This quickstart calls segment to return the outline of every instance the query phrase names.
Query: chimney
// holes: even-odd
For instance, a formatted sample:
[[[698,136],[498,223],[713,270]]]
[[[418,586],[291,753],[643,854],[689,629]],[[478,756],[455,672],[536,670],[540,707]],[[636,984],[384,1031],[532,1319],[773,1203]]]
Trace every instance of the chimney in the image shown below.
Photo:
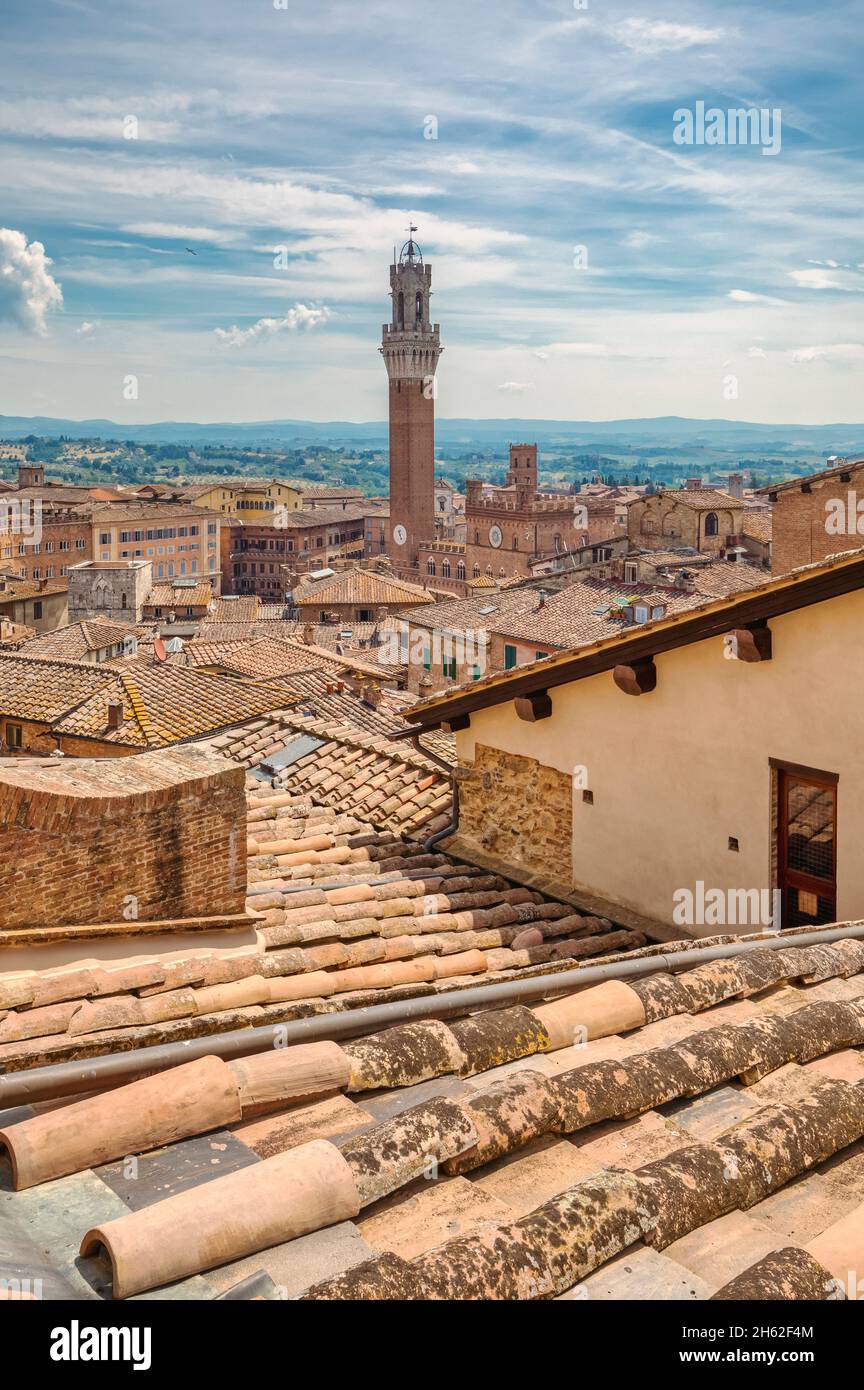
[[[314,645],[314,628],[312,624],[308,623],[303,625],[302,634],[302,640],[305,645]]]
[[[109,730],[117,730],[122,726],[123,720],[123,704],[115,701],[109,701],[107,708],[108,726]]]
[[[542,608],[545,606],[547,595],[546,591],[544,589],[540,589],[539,591],[538,608]]]

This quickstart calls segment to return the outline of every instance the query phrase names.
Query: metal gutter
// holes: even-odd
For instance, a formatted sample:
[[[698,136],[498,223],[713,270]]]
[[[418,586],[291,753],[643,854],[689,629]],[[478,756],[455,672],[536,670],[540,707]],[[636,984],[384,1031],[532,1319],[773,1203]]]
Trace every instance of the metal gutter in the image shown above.
[[[217,1056],[227,1060],[296,1044],[355,1037],[416,1019],[446,1018],[567,993],[582,986],[613,979],[636,978],[662,970],[673,972],[752,951],[814,945],[850,938],[864,938],[864,921],[852,925],[758,937],[729,944],[695,948],[667,954],[663,952],[596,965],[560,970],[537,976],[378,1005],[219,1034],[78,1061],[59,1063],[0,1076],[0,1109],[117,1086],[205,1056]]]

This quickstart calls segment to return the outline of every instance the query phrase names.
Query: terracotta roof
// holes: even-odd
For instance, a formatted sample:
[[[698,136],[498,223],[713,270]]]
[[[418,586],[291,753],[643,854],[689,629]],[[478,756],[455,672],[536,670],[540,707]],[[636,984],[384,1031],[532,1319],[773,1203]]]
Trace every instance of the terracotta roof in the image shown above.
[[[214,620],[208,617],[201,620],[196,633],[196,640],[221,643],[246,641],[254,635],[253,623],[249,620],[230,621],[226,620]]]
[[[89,508],[91,518],[94,522],[105,521],[119,523],[126,519],[163,519],[168,515],[216,520],[220,515],[211,510],[183,501],[172,503],[146,502],[123,498],[122,501],[105,506],[92,504]]]
[[[18,1185],[3,1204],[14,1251],[59,1208],[68,1214],[42,1246],[47,1298],[96,1297],[147,1292],[183,1299],[215,1297],[255,1274],[245,1298],[602,1300],[842,1298],[864,1224],[864,950],[859,940],[800,948],[787,932],[782,947],[625,982],[614,979],[545,1003],[412,1022],[342,1042],[273,1049],[228,1063],[206,1057],[122,1088],[39,1112],[25,1105],[0,1119]],[[351,964],[350,936],[339,965],[307,934],[299,904],[295,944],[260,951],[125,963],[82,961],[81,968],[1,977],[8,1009],[0,1028],[32,1037],[2,1044],[4,1060],[20,1068],[41,1044],[31,1033],[61,1019],[83,1056],[127,1033],[196,1036],[214,1007],[235,997],[234,1027],[282,1019],[305,979],[369,972],[431,978],[432,962],[466,971],[477,966],[475,950],[408,955],[410,938],[385,929],[369,938],[382,965]],[[426,877],[393,879],[380,869],[365,904],[379,925],[425,920],[415,909],[440,872],[438,895],[453,897],[459,866],[436,865]],[[364,902],[359,879],[352,896],[324,886],[307,894],[334,912]],[[139,1153],[134,1185],[122,1181],[122,1159]],[[306,975],[295,958],[319,952],[318,970]],[[564,919],[540,916],[531,929],[541,934]],[[100,1260],[99,1242],[114,1253],[113,1267]],[[669,945],[637,954],[675,957]],[[399,902],[405,918],[387,915],[387,905]]]
[[[667,500],[673,500],[697,510],[734,509],[743,509],[745,505],[744,501],[718,489],[708,488],[684,489],[663,489],[652,495]],[[643,500],[640,496],[631,501]]]
[[[259,637],[247,641],[223,643],[196,640],[188,641],[184,647],[184,653],[191,666],[217,667],[226,671],[262,677],[289,675],[296,672],[327,669],[334,670],[341,669],[337,658],[333,659],[299,643],[293,644],[268,637]]]
[[[531,595],[532,603],[509,603],[509,594],[500,614],[492,613],[483,617],[483,622],[490,631],[532,642],[570,648],[605,637],[625,626],[621,604],[642,601],[649,607],[663,605],[667,613],[681,613],[705,601],[704,596],[693,589],[681,590],[658,585],[620,583],[593,578],[575,582],[559,592],[549,595],[541,607],[536,589]],[[527,591],[519,591],[520,600],[528,597]]]
[[[773,514],[768,510],[754,508],[747,511],[742,526],[742,531],[744,535],[763,542],[771,541],[773,530]]]
[[[367,570],[352,569],[321,581],[300,582],[293,590],[293,602],[301,609],[305,604],[316,609],[329,604],[349,604],[374,606],[404,603],[427,604],[435,601],[422,587],[398,579],[392,576]]]
[[[251,768],[278,754],[274,779],[280,790],[296,797],[307,797],[317,806],[363,818],[368,825],[405,834],[432,833],[449,825],[453,798],[448,775],[432,758],[419,754],[411,742],[393,737],[409,727],[399,716],[379,713],[348,690],[328,697],[319,692],[299,698],[296,706],[283,708],[268,719],[232,729],[209,743],[213,751]]]
[[[52,722],[79,703],[86,700],[111,682],[114,677],[102,667],[87,663],[53,660],[46,658],[24,658],[17,654],[0,653],[0,710],[4,715],[39,722]]]
[[[55,658],[63,660],[83,660],[87,653],[108,649],[121,643],[126,638],[136,636],[136,629],[133,623],[119,623],[100,618],[79,621],[35,637],[20,653],[26,657]]]
[[[64,578],[41,580],[20,579],[10,578],[7,573],[4,586],[0,590],[0,604],[10,601],[46,597],[62,593],[68,593],[68,580]]]
[[[547,689],[605,671],[626,660],[637,660],[727,632],[733,627],[792,611],[864,587],[864,549],[859,548],[763,581],[759,587],[745,593],[708,600],[684,612],[677,612],[646,624],[628,627],[614,634],[552,656],[546,661],[491,675],[447,691],[414,707],[409,713],[410,722],[429,727],[472,710],[501,702],[535,689]]]
[[[626,627],[620,604],[641,599],[651,606],[665,605],[667,614],[679,614],[704,604],[718,589],[722,594],[758,587],[771,577],[751,566],[725,564],[693,571],[695,581],[685,589],[664,585],[635,584],[603,579],[563,577],[566,587],[548,593],[541,604],[542,586],[536,582],[496,593],[439,603],[421,613],[408,612],[398,615],[413,624],[435,629],[484,630],[530,642],[562,648],[573,648],[608,637]]]
[[[258,719],[236,726],[222,741],[222,746],[231,750],[227,755],[247,766],[259,763],[264,755],[261,750],[266,746],[268,754],[280,751],[313,721],[325,724],[334,741],[372,734],[389,741],[411,729],[402,712],[417,700],[408,693],[375,688],[373,702],[352,686],[351,678],[344,668],[296,672],[284,678],[267,678],[268,689],[278,690],[286,707],[263,719]],[[455,741],[451,734],[437,730],[421,736],[421,747],[451,766],[456,762]],[[406,745],[401,741],[394,742],[392,751],[402,764],[404,751],[413,750],[413,742]]]
[[[286,696],[265,682],[211,674],[173,664],[133,658],[98,664],[26,656],[16,653],[0,653],[0,712],[8,716],[51,725],[51,732],[141,749],[158,747],[211,734],[281,706]],[[122,705],[122,716],[119,728],[109,728],[108,705]]]
[[[169,582],[155,584],[143,604],[147,608],[157,606],[165,608],[209,606],[214,597],[212,586],[207,580],[201,580],[193,585],[176,585]]]
[[[254,596],[216,597],[214,605],[209,621],[216,623],[239,623],[252,622],[258,618],[260,605],[258,597]]]
[[[371,503],[348,502],[345,506],[331,507],[324,506],[280,511],[277,523],[272,516],[262,512],[258,517],[239,518],[233,516],[225,521],[232,529],[245,527],[270,527],[281,530],[328,526],[346,522],[355,522],[361,520],[368,514],[374,514],[378,509]]]
[[[54,722],[53,732],[142,748],[152,748],[203,736],[273,709],[281,703],[280,693],[261,683],[208,673],[171,664],[158,664],[131,660],[121,673],[113,671],[102,686],[72,709]],[[123,704],[122,724],[117,729],[108,728],[108,706],[112,701]]]
[[[607,950],[641,947],[644,938],[476,868],[452,861],[443,853],[427,853],[417,838],[405,838],[406,827],[427,833],[448,816],[441,813],[443,778],[413,750],[398,756],[371,738],[354,746],[354,767],[366,758],[374,781],[382,767],[402,808],[414,801],[415,813],[394,817],[395,829],[381,829],[384,817],[349,810],[350,796],[334,808],[323,804],[329,794],[306,775],[311,789],[298,794],[295,778],[276,785],[250,778],[248,859],[250,926],[255,928],[255,944],[149,954],[146,924],[129,940],[127,954],[100,965],[89,959],[53,970],[0,973],[0,1069],[11,1071],[39,1063],[222,1030],[276,1016],[267,1006],[278,1002],[282,1018],[302,1016],[316,999],[324,1009],[354,1007],[370,994],[377,1002],[410,985],[417,994],[462,983],[466,977],[504,978],[557,961],[579,960]],[[181,985],[183,996],[141,1006],[143,998]],[[205,746],[231,758],[233,739],[218,739]],[[58,1012],[38,1013],[49,997]],[[183,1025],[206,1015],[206,1024]]]

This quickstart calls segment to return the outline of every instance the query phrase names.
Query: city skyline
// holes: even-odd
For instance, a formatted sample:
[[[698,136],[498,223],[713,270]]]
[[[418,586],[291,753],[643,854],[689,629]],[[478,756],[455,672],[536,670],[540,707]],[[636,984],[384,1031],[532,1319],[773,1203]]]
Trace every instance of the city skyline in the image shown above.
[[[412,220],[436,274],[432,312],[448,344],[438,378],[439,417],[601,419],[673,415],[797,424],[856,420],[860,413],[862,268],[854,234],[861,147],[855,123],[854,8],[846,3],[814,16],[800,3],[683,4],[663,12],[608,0],[503,3],[477,14],[446,0],[434,9],[388,4],[238,8],[221,2],[177,11],[160,0],[128,15],[101,4],[51,4],[49,46],[25,4],[7,7],[8,78],[0,113],[0,150],[7,192],[0,236],[0,414],[155,420],[383,419],[387,396],[376,345],[389,310],[386,267]],[[675,112],[697,110],[780,112],[777,148],[677,143]]]

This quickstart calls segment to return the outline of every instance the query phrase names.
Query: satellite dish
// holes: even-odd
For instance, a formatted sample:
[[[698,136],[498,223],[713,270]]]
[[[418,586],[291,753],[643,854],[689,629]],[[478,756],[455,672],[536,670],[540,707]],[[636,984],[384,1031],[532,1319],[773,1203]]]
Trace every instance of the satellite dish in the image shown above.
[[[154,656],[157,661],[161,662],[165,662],[167,654],[165,645],[161,637],[157,637],[154,642]]]

